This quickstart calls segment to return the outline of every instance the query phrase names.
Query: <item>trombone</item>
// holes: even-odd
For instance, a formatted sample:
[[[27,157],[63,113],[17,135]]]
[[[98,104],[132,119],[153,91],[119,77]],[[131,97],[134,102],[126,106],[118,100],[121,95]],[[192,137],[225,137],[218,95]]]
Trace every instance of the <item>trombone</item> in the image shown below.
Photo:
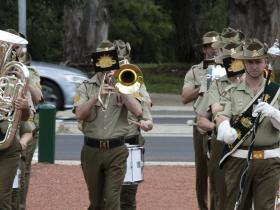
[[[98,100],[102,106],[102,110],[105,111],[107,110],[110,98],[112,91],[110,91],[104,101],[101,97],[101,92],[104,85],[104,84],[108,83],[115,87],[117,91],[118,92],[122,94],[133,94],[138,92],[143,82],[143,74],[139,67],[135,65],[129,63],[127,59],[125,59],[120,66],[120,69],[114,72],[112,78],[106,73],[104,74],[100,87],[98,95]]]

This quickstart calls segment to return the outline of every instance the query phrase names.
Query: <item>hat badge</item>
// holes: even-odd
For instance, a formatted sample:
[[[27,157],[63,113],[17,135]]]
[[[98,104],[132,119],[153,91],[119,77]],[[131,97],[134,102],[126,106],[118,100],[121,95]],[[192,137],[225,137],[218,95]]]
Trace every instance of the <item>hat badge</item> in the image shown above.
[[[112,57],[107,55],[104,55],[99,58],[97,64],[96,62],[96,66],[98,66],[102,68],[106,68],[110,67],[114,64],[116,64],[116,60],[112,60],[114,59]]]

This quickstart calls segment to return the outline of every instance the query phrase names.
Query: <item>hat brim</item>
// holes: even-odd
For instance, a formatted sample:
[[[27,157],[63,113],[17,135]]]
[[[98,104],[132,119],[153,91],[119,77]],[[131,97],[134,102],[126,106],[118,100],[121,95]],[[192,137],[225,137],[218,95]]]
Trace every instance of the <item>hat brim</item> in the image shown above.
[[[235,59],[246,60],[254,60],[259,59],[266,58],[269,56],[267,55],[258,56],[252,57],[244,56],[242,51],[240,52],[238,52],[232,55],[231,57]]]
[[[229,55],[217,55],[219,56],[215,56],[214,59],[217,64],[223,64],[223,59],[228,57],[232,57]]]
[[[211,45],[211,47],[213,47],[212,44],[216,42],[210,42],[208,43],[198,43],[193,45],[196,47],[205,47],[205,45]]]
[[[214,48],[223,48],[225,44],[223,42],[219,41],[215,42],[213,42],[211,46]]]

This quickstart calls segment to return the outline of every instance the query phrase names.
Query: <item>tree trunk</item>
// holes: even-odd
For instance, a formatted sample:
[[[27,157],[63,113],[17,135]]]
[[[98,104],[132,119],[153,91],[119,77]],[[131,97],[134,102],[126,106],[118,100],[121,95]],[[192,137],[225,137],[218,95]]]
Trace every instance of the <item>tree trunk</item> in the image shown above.
[[[108,0],[87,0],[83,6],[73,8],[65,7],[64,18],[64,31],[65,29],[63,49],[64,55],[64,59],[66,63],[74,64],[78,64],[87,62],[88,60],[86,57],[91,54],[95,50],[97,46],[103,39],[107,39],[108,35],[108,13],[106,8]]]
[[[280,4],[279,0],[228,0],[229,12],[229,26],[234,28],[239,29],[244,33],[246,37],[255,37],[271,46],[274,42],[275,38],[280,36]]]

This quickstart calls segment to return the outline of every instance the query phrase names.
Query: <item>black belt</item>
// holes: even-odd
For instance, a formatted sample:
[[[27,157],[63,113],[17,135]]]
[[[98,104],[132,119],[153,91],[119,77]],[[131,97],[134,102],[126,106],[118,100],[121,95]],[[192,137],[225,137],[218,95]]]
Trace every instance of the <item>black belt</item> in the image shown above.
[[[139,135],[134,135],[136,136],[131,136],[125,137],[125,143],[127,143],[133,145],[138,145],[139,143]]]
[[[109,149],[124,145],[125,142],[124,137],[109,139],[95,139],[85,136],[84,139],[84,144],[91,147],[99,148],[104,151]]]

